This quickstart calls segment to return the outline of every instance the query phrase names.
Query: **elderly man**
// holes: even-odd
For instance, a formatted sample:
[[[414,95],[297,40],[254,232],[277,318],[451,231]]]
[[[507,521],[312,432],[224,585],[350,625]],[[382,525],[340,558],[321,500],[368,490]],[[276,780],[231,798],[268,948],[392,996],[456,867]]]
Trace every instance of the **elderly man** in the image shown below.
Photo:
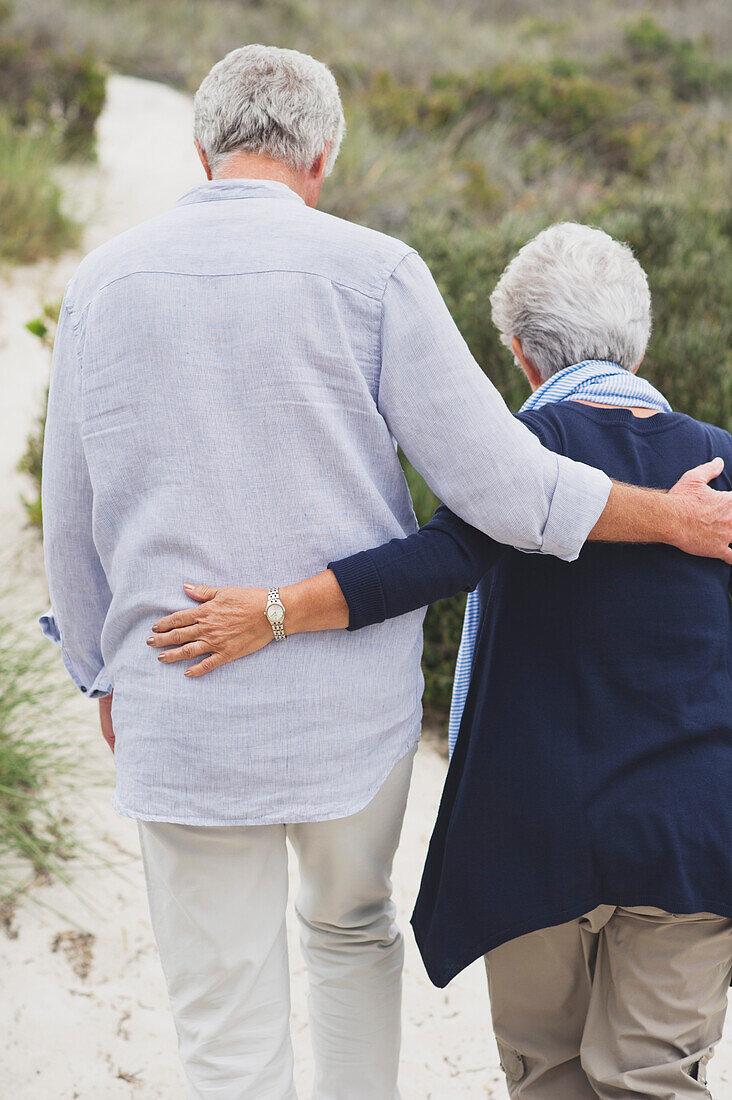
[[[461,654],[470,684],[466,700],[456,680],[455,721],[460,730],[412,924],[429,974],[440,987],[480,955],[486,956],[494,1027],[513,1100],[616,1100],[620,1097],[690,1100],[706,1097],[705,1066],[722,1032],[732,969],[732,808],[732,622],[729,563],[690,557],[668,547],[587,546],[573,565],[500,546],[444,508],[418,533],[331,564],[347,603],[319,598],[301,620],[308,628],[322,621],[358,631],[467,587],[471,592]],[[650,332],[650,298],[645,274],[629,250],[597,229],[565,223],[552,227],[527,244],[506,270],[492,296],[493,318],[534,390],[520,417],[551,449],[653,485],[671,485],[685,465],[723,454],[729,464],[718,485],[732,486],[732,436],[671,410],[663,395],[636,374]],[[266,640],[259,593],[240,596],[240,634],[250,633],[252,649]],[[313,581],[295,586],[287,602],[295,609],[306,598]]]
[[[185,195],[173,210],[111,242],[86,258],[66,291],[54,354],[43,475],[45,546],[52,610],[44,621],[82,693],[114,699],[105,720],[117,763],[116,809],[138,819],[153,922],[170,994],[190,1098],[289,1100],[294,1097],[285,921],[288,837],[299,858],[303,886],[296,904],[308,969],[317,1100],[387,1100],[397,1096],[402,940],[394,922],[389,881],[420,724],[421,612],[352,636],[286,637],[298,625],[278,588],[342,555],[414,530],[415,522],[394,441],[458,515],[504,543],[571,561],[588,538],[672,542],[697,555],[731,555],[732,500],[706,487],[716,468],[698,470],[671,495],[611,483],[605,474],[550,452],[509,413],[463,343],[422,260],[407,245],[313,210],[344,131],[337,84],[324,65],[292,51],[253,46],[235,51],[214,67],[195,96],[195,138],[208,181]],[[225,663],[224,635],[191,639],[211,611],[238,599],[231,586],[265,578],[271,586],[260,610],[275,643],[247,662]],[[154,620],[180,606],[183,587],[193,599],[214,598],[178,618],[174,638],[197,663],[187,669],[144,648]],[[208,580],[216,590],[192,588],[195,580]]]

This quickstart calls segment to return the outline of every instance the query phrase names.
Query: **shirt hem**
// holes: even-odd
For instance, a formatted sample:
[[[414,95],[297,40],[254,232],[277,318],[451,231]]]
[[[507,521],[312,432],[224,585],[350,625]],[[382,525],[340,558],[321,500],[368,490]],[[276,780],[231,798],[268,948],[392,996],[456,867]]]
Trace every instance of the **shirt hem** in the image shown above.
[[[650,906],[672,913],[694,913],[709,912],[724,918],[732,919],[732,902],[720,902],[702,898],[693,910],[688,910],[685,905],[674,905],[671,898],[660,899],[643,895],[643,897],[631,900],[613,901],[593,899],[558,910],[553,910],[539,917],[516,923],[490,937],[480,938],[472,948],[437,966],[431,965],[425,956],[424,944],[426,937],[421,924],[413,915],[410,921],[422,960],[431,982],[438,988],[443,988],[471,964],[493,950],[514,939],[577,919],[601,905],[621,906],[627,908],[638,906]]]
[[[124,806],[115,791],[110,799],[114,810],[123,817],[144,821],[204,827],[224,827],[303,824],[329,821],[353,816],[365,808],[373,799],[386,781],[390,773],[405,756],[419,743],[421,735],[421,727],[410,736],[390,762],[380,777],[355,804],[305,815],[280,813],[256,815],[252,817],[239,816],[225,819],[195,815],[195,816],[171,813],[165,814],[155,814],[144,811],[140,811]]]

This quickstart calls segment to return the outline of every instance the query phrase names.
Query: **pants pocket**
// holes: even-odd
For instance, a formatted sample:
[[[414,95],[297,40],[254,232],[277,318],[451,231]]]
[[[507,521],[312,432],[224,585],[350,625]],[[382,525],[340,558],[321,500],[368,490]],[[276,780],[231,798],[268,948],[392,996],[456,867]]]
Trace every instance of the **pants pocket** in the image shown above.
[[[707,1085],[707,1067],[712,1055],[712,1051],[708,1051],[698,1060],[692,1068],[692,1075],[700,1084]]]
[[[688,1065],[686,1071],[691,1079],[702,1085],[705,1090],[705,1094],[711,1099],[711,1093],[708,1086],[707,1079],[707,1072],[708,1064],[713,1054],[713,1047],[704,1052]]]
[[[509,1081],[514,1082],[520,1081],[524,1075],[525,1071],[525,1065],[524,1060],[518,1051],[498,1041],[497,1042],[501,1066]]]

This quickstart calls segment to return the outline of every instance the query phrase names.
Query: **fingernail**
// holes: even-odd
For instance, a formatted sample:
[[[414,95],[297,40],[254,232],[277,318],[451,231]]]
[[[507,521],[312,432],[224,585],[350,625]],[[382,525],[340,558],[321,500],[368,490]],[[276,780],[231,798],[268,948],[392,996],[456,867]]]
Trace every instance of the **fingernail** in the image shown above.
[[[152,644],[156,640],[154,636],[154,635],[147,639],[147,644]]]
[[[190,677],[192,675],[191,670],[187,670],[183,673],[186,677]]]
[[[165,660],[165,654],[160,654],[157,659],[162,662],[163,661]]]
[[[188,583],[184,583],[183,587],[184,587],[185,590],[190,590],[194,589],[195,585]]]

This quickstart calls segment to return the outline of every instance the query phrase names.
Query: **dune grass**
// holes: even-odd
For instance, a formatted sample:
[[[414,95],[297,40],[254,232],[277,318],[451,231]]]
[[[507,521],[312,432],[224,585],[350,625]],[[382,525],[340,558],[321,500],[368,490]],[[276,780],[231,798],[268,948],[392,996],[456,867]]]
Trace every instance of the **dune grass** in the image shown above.
[[[63,210],[62,193],[53,173],[59,161],[75,158],[88,159],[94,156],[96,122],[105,102],[106,74],[91,52],[54,48],[50,28],[35,28],[31,34],[21,35],[11,24],[15,8],[6,0],[0,0],[0,261],[31,263],[43,257],[52,257],[79,243],[79,227]]]
[[[42,406],[32,430],[27,439],[26,448],[16,468],[28,477],[31,490],[31,496],[24,496],[22,502],[26,512],[29,525],[42,531],[42,502],[41,497],[43,452],[48,399],[47,387]],[[26,329],[40,340],[51,354],[61,305],[61,301],[54,303],[44,303],[40,315],[26,323]]]
[[[6,620],[0,619],[0,904],[22,892],[30,883],[55,877],[65,877],[65,866],[75,850],[71,828],[60,808],[62,796],[75,782],[76,767],[71,748],[56,727],[51,738],[44,731],[51,715],[58,712],[65,690],[50,673],[48,646],[29,640]]]
[[[46,256],[55,256],[79,242],[79,226],[63,211],[61,190],[53,178],[56,156],[54,147],[45,137],[15,126],[4,112],[0,110],[0,260],[29,263]]]

